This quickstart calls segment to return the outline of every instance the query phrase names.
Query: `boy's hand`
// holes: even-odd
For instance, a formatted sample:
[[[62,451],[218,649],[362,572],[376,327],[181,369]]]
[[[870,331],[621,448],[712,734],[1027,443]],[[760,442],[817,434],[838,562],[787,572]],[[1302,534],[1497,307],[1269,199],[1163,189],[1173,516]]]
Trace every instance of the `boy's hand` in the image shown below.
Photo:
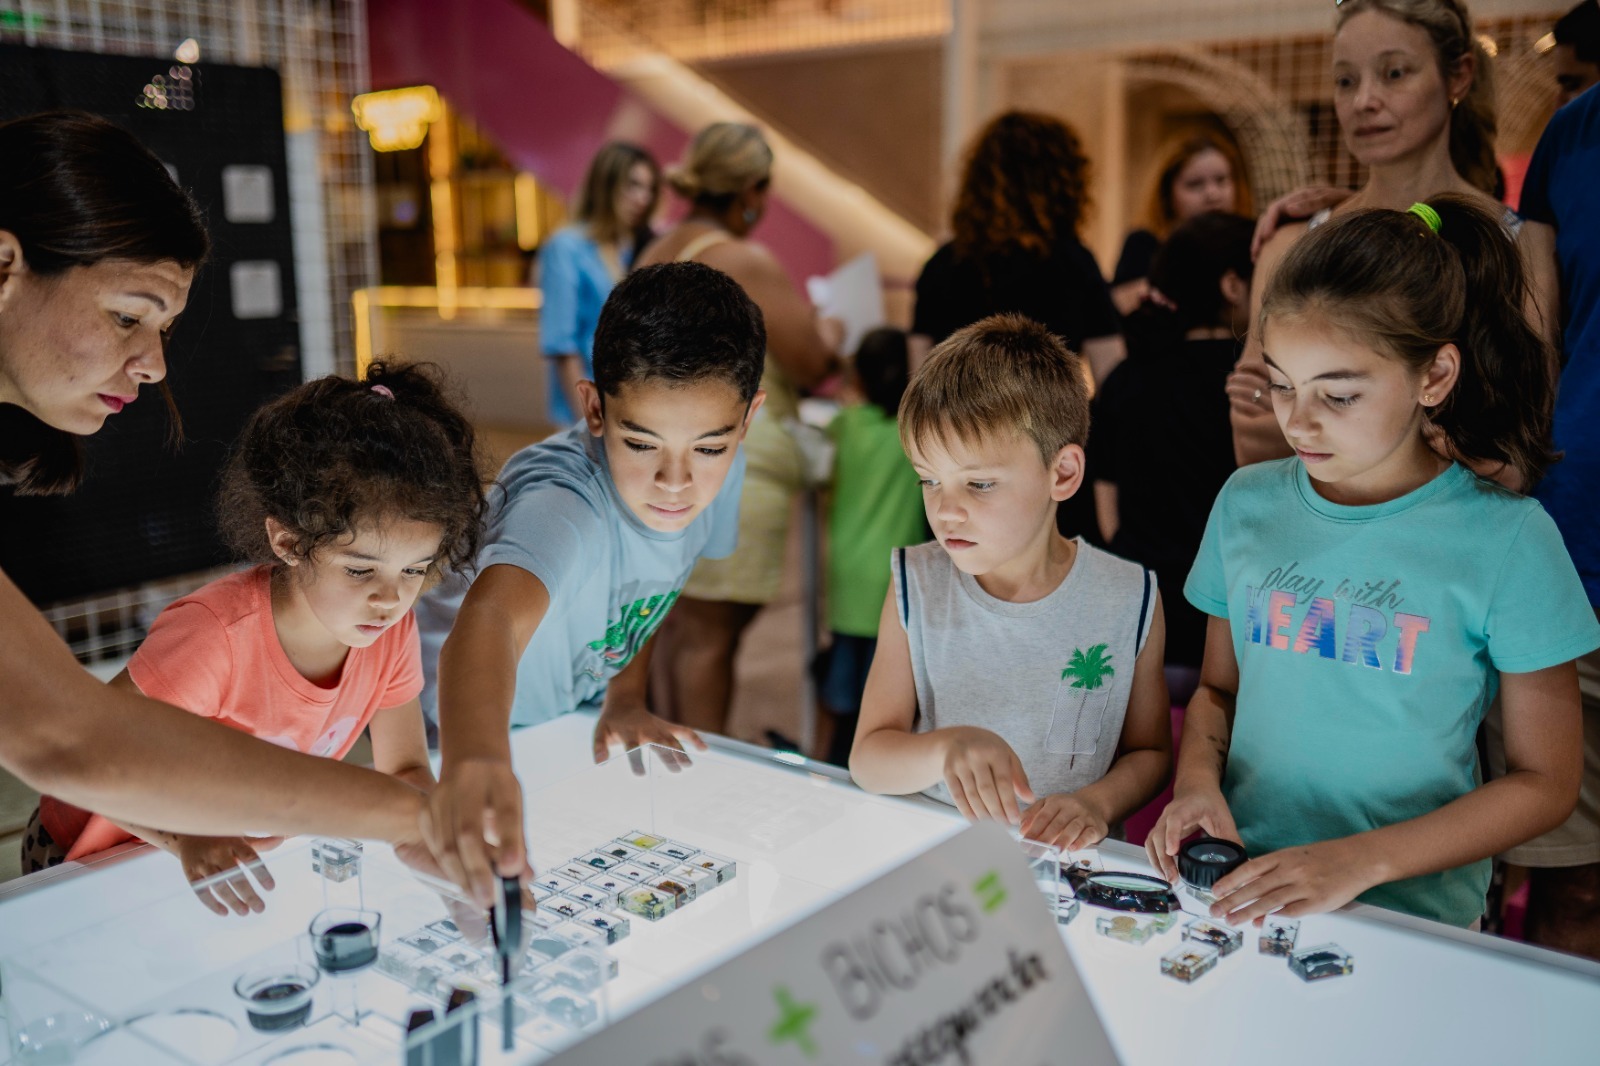
[[[423,838],[445,876],[461,887],[485,909],[492,905],[500,876],[511,877],[531,873],[526,862],[521,788],[508,762],[491,758],[472,758],[444,766],[439,784],[429,795],[420,820]]]
[[[1187,790],[1174,796],[1147,837],[1146,850],[1151,863],[1165,879],[1174,883],[1179,876],[1175,858],[1182,841],[1198,829],[1213,837],[1233,841],[1239,841],[1239,834],[1227,804],[1219,788]]]
[[[598,717],[593,740],[593,759],[598,764],[610,758],[610,747],[615,741],[628,751],[633,773],[641,775],[645,772],[641,749],[644,745],[656,745],[665,750],[659,752],[663,763],[669,770],[676,771],[691,764],[684,747],[684,741],[701,751],[708,750],[708,745],[694,730],[651,714],[644,706],[624,704],[619,706],[607,706]]]
[[[1237,926],[1249,922],[1259,925],[1263,917],[1277,912],[1292,917],[1335,910],[1384,879],[1364,859],[1361,849],[1346,838],[1299,847],[1286,848],[1249,861],[1217,882],[1212,891],[1217,900],[1210,913]]]
[[[263,891],[275,889],[275,881],[257,853],[276,847],[283,838],[214,837],[179,835],[172,850],[181,862],[185,877],[190,881],[200,902],[215,914],[225,917],[230,911],[239,915],[263,912],[266,906],[251,883],[251,875]],[[224,873],[232,875],[208,885],[197,883]]]
[[[1022,817],[1020,828],[1024,837],[1071,851],[1089,847],[1104,839],[1108,831],[1108,820],[1103,814],[1074,793],[1055,793],[1047,796],[1030,807]]]
[[[1017,799],[1030,803],[1036,800],[1019,759],[1006,742],[993,732],[975,727],[959,726],[940,731],[944,736],[943,777],[955,804],[962,815],[971,821],[992,820],[1016,826],[1022,821]]]

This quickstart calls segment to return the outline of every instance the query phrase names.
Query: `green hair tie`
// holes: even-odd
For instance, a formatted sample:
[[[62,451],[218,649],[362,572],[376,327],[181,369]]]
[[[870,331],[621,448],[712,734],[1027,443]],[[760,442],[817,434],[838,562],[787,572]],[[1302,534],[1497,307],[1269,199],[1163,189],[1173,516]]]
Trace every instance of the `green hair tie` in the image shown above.
[[[1408,211],[1422,219],[1435,234],[1439,233],[1442,225],[1442,218],[1434,208],[1425,203],[1418,202],[1411,205]]]

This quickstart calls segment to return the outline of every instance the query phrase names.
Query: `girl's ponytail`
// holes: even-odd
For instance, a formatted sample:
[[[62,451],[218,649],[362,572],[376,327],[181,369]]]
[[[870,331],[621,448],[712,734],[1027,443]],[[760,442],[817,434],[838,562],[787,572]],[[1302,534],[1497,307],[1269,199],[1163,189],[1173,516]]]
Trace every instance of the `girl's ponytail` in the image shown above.
[[[1554,460],[1550,434],[1553,387],[1548,346],[1523,316],[1526,279],[1520,256],[1501,220],[1462,195],[1441,195],[1426,202],[1438,219],[1424,220],[1425,211],[1364,210],[1337,217],[1302,237],[1288,252],[1264,293],[1261,319],[1309,313],[1419,373],[1431,365],[1444,344],[1455,344],[1461,351],[1461,370],[1452,391],[1430,413],[1450,456],[1492,475],[1496,467],[1509,467],[1519,475],[1521,492],[1531,491]]]
[[[1462,196],[1442,195],[1427,201],[1440,217],[1439,237],[1453,247],[1462,266],[1465,301],[1456,341],[1462,353],[1462,369],[1456,385],[1431,416],[1458,458],[1505,464],[1521,475],[1521,490],[1529,493],[1557,458],[1551,447],[1551,414],[1554,399],[1550,352],[1546,343],[1525,317],[1527,280],[1520,253],[1501,222]]]

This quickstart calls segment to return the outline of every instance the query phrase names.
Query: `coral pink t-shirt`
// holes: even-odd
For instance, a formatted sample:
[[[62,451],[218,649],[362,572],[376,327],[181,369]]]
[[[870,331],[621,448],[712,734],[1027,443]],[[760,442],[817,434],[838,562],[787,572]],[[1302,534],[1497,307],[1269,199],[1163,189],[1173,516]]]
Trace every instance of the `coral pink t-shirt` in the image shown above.
[[[270,568],[264,566],[223,577],[174,602],[161,613],[127,666],[130,678],[144,695],[209,717],[283,747],[330,758],[344,757],[378,709],[400,706],[418,697],[423,685],[420,644],[414,617],[409,612],[369,647],[350,650],[335,685],[323,688],[302,676],[291,663],[277,635],[271,607]],[[46,796],[41,803],[41,824],[73,860],[133,838],[103,818]]]

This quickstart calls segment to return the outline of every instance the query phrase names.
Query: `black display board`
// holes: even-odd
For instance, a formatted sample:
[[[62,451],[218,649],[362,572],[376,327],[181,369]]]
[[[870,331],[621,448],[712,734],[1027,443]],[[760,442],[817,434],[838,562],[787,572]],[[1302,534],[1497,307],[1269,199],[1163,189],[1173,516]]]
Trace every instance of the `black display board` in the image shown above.
[[[72,598],[217,565],[227,559],[216,533],[213,506],[218,472],[245,418],[265,400],[299,383],[301,376],[280,77],[273,70],[0,45],[0,120],[63,107],[95,112],[130,131],[168,164],[205,210],[214,252],[200,273],[168,351],[168,379],[182,415],[186,441],[174,452],[164,405],[154,387],[87,441],[88,478],[78,492],[66,498],[19,498],[0,487],[0,566],[36,604]],[[263,313],[262,278],[275,264],[280,311]],[[224,199],[225,167],[270,170],[270,193],[261,170],[227,170],[231,199]],[[237,305],[236,283],[254,308]],[[225,204],[234,204],[235,222],[226,218]]]

